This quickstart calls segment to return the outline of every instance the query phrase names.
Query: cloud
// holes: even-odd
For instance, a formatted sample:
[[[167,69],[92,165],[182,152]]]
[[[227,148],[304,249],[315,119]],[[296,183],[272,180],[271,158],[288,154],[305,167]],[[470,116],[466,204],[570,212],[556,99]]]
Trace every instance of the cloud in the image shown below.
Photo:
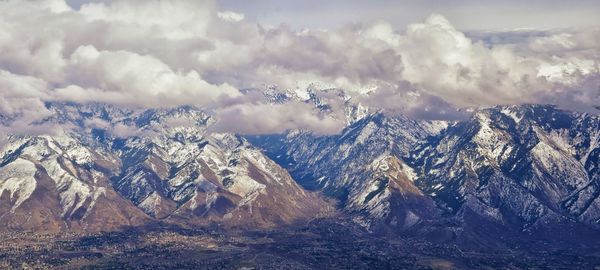
[[[204,108],[218,119],[214,130],[258,134],[301,128],[329,134],[339,129],[346,97],[327,96],[323,89],[342,88],[351,99],[372,107],[428,119],[455,119],[460,116],[456,109],[462,107],[522,103],[551,102],[571,108],[592,107],[598,103],[600,29],[577,29],[467,34],[457,30],[444,16],[435,14],[422,22],[408,25],[403,31],[384,21],[346,26],[335,29],[294,29],[286,25],[262,26],[245,18],[244,14],[222,9],[213,1],[124,0],[83,4],[79,9],[73,9],[61,0],[25,1],[0,1],[0,114],[5,115],[3,122],[20,123],[24,128],[46,117],[49,112],[44,106],[46,101],[101,102],[129,107],[155,108],[191,104]],[[272,86],[283,91],[312,88],[326,98],[334,115],[327,116],[302,102],[274,105],[252,93],[238,91],[249,88],[265,89]]]
[[[190,102],[196,104],[208,106],[212,101],[221,96],[235,96],[240,94],[238,90],[225,83],[219,85],[211,84],[203,80],[196,71],[182,72],[173,71],[170,67],[155,57],[124,51],[99,51],[92,46],[81,46],[70,57],[70,67],[67,80],[71,85],[56,90],[57,99],[69,99],[80,102],[100,101],[116,104],[129,104],[152,107],[174,106]]]
[[[40,100],[45,98],[47,93],[46,88],[47,87],[45,82],[34,77],[17,75],[4,70],[0,70],[0,87],[2,94],[0,97],[0,114],[8,116],[23,114],[36,114],[36,118],[40,118],[45,115],[46,115],[43,104],[40,103]]]
[[[88,129],[99,129],[104,130],[113,136],[117,138],[126,138],[143,134],[143,131],[132,125],[127,125],[121,122],[113,123],[101,119],[95,118],[90,119],[84,119],[84,128]]]
[[[213,132],[224,132],[229,131],[234,126],[238,132],[245,134],[267,134],[282,133],[289,130],[298,129],[310,130],[317,134],[321,135],[334,134],[339,132],[343,127],[343,122],[328,115],[317,115],[314,111],[314,107],[306,103],[274,104],[262,104],[240,104],[217,111],[217,122],[209,130]]]
[[[109,4],[99,3],[92,3],[84,5],[80,8],[80,13],[89,20],[107,21],[116,24],[131,25],[135,25],[143,29],[151,28],[154,35],[170,39],[183,39],[196,37],[205,35],[207,29],[216,15],[213,1],[192,1],[188,0],[180,1],[173,1],[117,0]]]
[[[229,22],[238,22],[244,20],[245,16],[245,15],[241,13],[237,13],[232,11],[227,11],[223,12],[218,12],[217,15],[219,18]]]

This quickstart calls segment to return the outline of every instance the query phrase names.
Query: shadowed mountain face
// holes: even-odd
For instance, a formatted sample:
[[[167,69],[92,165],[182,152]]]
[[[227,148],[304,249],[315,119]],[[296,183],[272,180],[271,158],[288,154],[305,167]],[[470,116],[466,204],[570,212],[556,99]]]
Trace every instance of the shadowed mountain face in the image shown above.
[[[598,227],[600,220],[598,189],[600,178],[598,170],[600,147],[600,118],[596,115],[581,114],[562,111],[550,106],[512,106],[487,109],[477,113],[468,121],[454,125],[415,151],[412,157],[421,174],[416,183],[427,194],[433,197],[446,212],[467,221],[470,215],[520,231],[534,232],[544,228],[569,224],[582,224],[586,226]]]
[[[263,146],[271,157],[289,170],[293,177],[304,186],[310,189],[322,190],[325,194],[339,199],[341,208],[358,215],[357,221],[366,226],[374,225],[383,221],[388,225],[404,230],[431,219],[436,219],[438,213],[433,204],[433,200],[422,193],[413,183],[417,176],[412,168],[403,161],[402,157],[408,156],[411,150],[444,127],[445,123],[417,122],[402,116],[388,117],[380,112],[367,116],[353,123],[338,135],[333,136],[317,137],[309,133],[293,132],[285,136],[251,137],[250,141],[257,145]]]
[[[600,219],[600,116],[570,112],[543,105],[502,106],[478,110],[467,120],[456,122],[438,122],[415,120],[399,115],[388,115],[380,112],[349,116],[349,125],[338,135],[318,136],[302,131],[292,131],[284,135],[242,137],[234,134],[208,132],[213,119],[202,111],[192,107],[136,111],[96,105],[48,104],[54,114],[47,122],[71,127],[50,136],[12,136],[0,151],[0,220],[5,230],[80,231],[116,230],[124,226],[138,226],[159,221],[186,226],[220,226],[228,228],[270,228],[309,220],[331,214],[335,207],[322,197],[334,198],[341,213],[368,230],[418,235],[439,240],[480,241],[495,235],[539,235],[547,238],[559,230],[573,232],[570,237],[575,238],[598,232]]]
[[[5,229],[23,229],[45,231],[81,230],[85,231],[112,230],[125,226],[134,226],[156,221],[171,222],[187,225],[201,225],[220,224],[228,227],[261,228],[292,223],[317,217],[331,210],[331,206],[317,195],[306,191],[296,184],[287,172],[241,138],[231,134],[206,133],[206,128],[209,118],[199,110],[187,107],[168,110],[126,111],[111,107],[63,105],[52,104],[51,108],[56,113],[48,122],[79,127],[51,136],[13,136],[0,152],[0,221]],[[119,127],[132,130],[125,140],[114,135]],[[186,122],[174,125],[172,121]]]
[[[587,231],[597,227],[600,220],[598,187],[600,179],[598,171],[600,147],[600,117],[593,115],[562,111],[552,106],[524,105],[499,107],[479,110],[468,120],[452,123],[416,121],[400,116],[389,116],[378,113],[365,117],[346,128],[340,135],[316,137],[308,133],[293,132],[284,136],[252,137],[250,141],[265,148],[268,154],[291,172],[292,176],[308,188],[322,190],[329,195],[340,199],[342,208],[353,213],[358,211],[365,226],[393,225],[402,231],[430,225],[448,228],[453,235],[468,234],[471,229],[482,227],[501,232],[534,234],[561,228]],[[373,165],[385,161],[394,160],[402,185],[373,169]],[[399,186],[404,196],[397,196],[391,190]]]

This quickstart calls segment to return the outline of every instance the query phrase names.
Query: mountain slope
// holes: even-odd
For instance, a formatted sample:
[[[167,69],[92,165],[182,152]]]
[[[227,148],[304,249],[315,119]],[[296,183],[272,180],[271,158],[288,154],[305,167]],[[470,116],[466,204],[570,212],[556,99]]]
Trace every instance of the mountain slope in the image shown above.
[[[0,198],[3,202],[0,219],[7,229],[19,228],[36,230],[42,228],[46,231],[58,231],[67,229],[80,230],[115,229],[122,226],[143,224],[147,219],[145,214],[119,195],[112,189],[106,172],[118,167],[118,161],[114,160],[81,145],[67,136],[40,136],[12,140],[2,151],[2,165],[0,169]]]
[[[207,124],[211,119],[200,110],[190,107],[160,110],[133,111],[97,105],[48,104],[55,114],[46,122],[79,127],[64,130],[60,135],[46,136],[12,136],[0,153],[0,200],[4,201],[0,219],[12,228],[57,231],[68,229],[77,230],[110,230],[125,226],[133,226],[160,220],[185,225],[217,223],[224,226],[245,227],[270,227],[310,219],[330,211],[330,205],[316,194],[304,190],[294,182],[288,173],[240,137],[230,134],[207,133]],[[129,129],[129,133],[121,137],[115,134],[117,127]]]
[[[600,178],[597,170],[600,132],[599,116],[562,111],[551,106],[533,105],[523,106],[496,107],[477,112],[470,120],[450,127],[434,141],[421,147],[414,156],[422,175],[416,182],[428,194],[435,198],[448,212],[462,215],[469,212],[509,227],[524,229],[576,221],[590,225],[597,225],[600,218],[598,192],[597,188]]]
[[[411,120],[403,116],[388,117],[382,113],[374,113],[355,122],[343,130],[341,134],[332,136],[315,136],[308,132],[295,131],[283,136],[268,136],[248,137],[253,144],[263,147],[269,156],[286,168],[299,183],[310,189],[322,190],[326,194],[339,200],[341,207],[360,216],[360,222],[369,227],[383,222],[405,230],[409,228],[405,224],[413,225],[417,222],[434,218],[437,212],[430,198],[422,194],[412,183],[415,177],[413,169],[401,160],[409,154],[410,150],[424,140],[444,127],[445,123],[420,122]],[[391,171],[386,173],[378,171],[379,163],[386,165]],[[415,200],[421,203],[406,203]]]
[[[339,208],[356,222],[372,230],[441,234],[444,239],[476,235],[481,239],[504,232],[529,234],[562,231],[580,232],[598,229],[600,220],[600,119],[598,115],[570,112],[542,105],[500,106],[475,111],[471,118],[453,123],[413,120],[401,115],[391,115],[379,112],[358,116],[339,135],[319,136],[303,131],[292,131],[284,135],[248,136],[208,132],[213,119],[201,110],[193,107],[180,107],[172,109],[134,110],[97,105],[47,104],[54,114],[45,121],[65,128],[51,136],[11,136],[0,150],[0,221],[6,230],[22,229],[55,231],[70,230],[110,230],[160,221],[188,226],[218,226],[244,228],[271,227],[308,220],[331,213],[334,207],[317,192],[337,200]]]
[[[249,137],[250,141],[264,148],[269,155],[287,169],[305,187],[322,191],[329,196],[339,199],[343,208],[357,217],[357,221],[369,228],[382,223],[403,231],[408,228],[397,224],[409,224],[413,213],[420,222],[435,225],[448,224],[456,234],[483,226],[509,232],[532,232],[541,228],[594,227],[599,223],[599,152],[600,124],[598,115],[569,112],[545,105],[522,105],[518,106],[500,106],[476,111],[470,119],[452,123],[446,128],[446,123],[411,120],[403,116],[393,116],[377,113],[368,116],[347,127],[340,135],[318,137],[306,132],[292,132],[284,136]],[[412,190],[419,203],[409,204],[390,193],[395,182],[383,177],[372,167],[381,160],[395,160],[401,173],[405,190]]]

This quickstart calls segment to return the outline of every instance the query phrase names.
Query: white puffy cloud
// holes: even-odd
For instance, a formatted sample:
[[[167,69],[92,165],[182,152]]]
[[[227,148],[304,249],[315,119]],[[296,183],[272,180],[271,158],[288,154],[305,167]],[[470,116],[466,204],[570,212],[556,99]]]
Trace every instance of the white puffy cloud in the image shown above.
[[[86,119],[84,122],[84,127],[89,130],[90,129],[100,129],[105,130],[112,135],[119,138],[126,138],[132,136],[139,135],[143,132],[136,127],[132,125],[127,125],[119,122],[115,123],[111,123],[107,121],[101,119],[95,118],[90,119]]]
[[[191,104],[206,108],[218,118],[215,130],[251,133],[275,132],[295,128],[304,128],[329,134],[341,126],[334,118],[321,116],[309,106],[298,102],[281,105],[271,105],[259,98],[246,96],[238,90],[276,85],[280,90],[313,87],[345,89],[354,98],[371,106],[427,118],[455,118],[454,107],[521,103],[552,102],[572,108],[598,105],[600,29],[573,29],[537,32],[528,36],[521,32],[485,33],[475,38],[456,29],[442,15],[432,15],[423,22],[410,25],[401,30],[384,21],[327,30],[304,29],[297,30],[285,25],[266,27],[247,20],[243,14],[220,9],[214,1],[124,0],[85,4],[75,11],[62,0],[25,1],[9,0],[0,3],[0,114],[16,117],[26,126],[42,118],[48,113],[43,105],[45,101],[101,102],[134,107],[161,107]]]
[[[72,84],[64,88],[56,89],[57,99],[69,99],[81,102],[99,101],[109,103],[139,105],[153,107],[172,106],[190,103],[208,106],[220,96],[235,96],[240,94],[238,90],[225,83],[219,85],[211,84],[203,80],[197,72],[193,70],[186,72],[175,72],[167,65],[155,57],[147,55],[141,55],[126,51],[99,51],[91,46],[81,46],[71,55],[67,81]]]
[[[222,132],[231,130],[231,127],[236,127],[236,131],[245,134],[260,134],[281,133],[289,130],[298,129],[312,130],[315,134],[324,135],[338,133],[344,127],[342,122],[328,115],[319,115],[314,112],[314,107],[304,103],[276,104],[274,105],[261,103],[257,104],[247,103],[249,104],[239,104],[221,109],[216,112],[219,118],[215,125],[211,127],[211,131]]]
[[[107,21],[116,24],[133,25],[143,29],[151,28],[154,35],[170,39],[183,39],[196,37],[205,35],[207,29],[215,16],[214,9],[214,3],[211,1],[172,1],[118,0],[112,2],[108,5],[101,3],[91,3],[82,6],[79,12],[89,20]]]
[[[226,11],[224,12],[218,12],[217,15],[220,18],[226,21],[231,22],[238,22],[244,20],[245,16],[245,15],[241,13],[237,13],[232,11]]]

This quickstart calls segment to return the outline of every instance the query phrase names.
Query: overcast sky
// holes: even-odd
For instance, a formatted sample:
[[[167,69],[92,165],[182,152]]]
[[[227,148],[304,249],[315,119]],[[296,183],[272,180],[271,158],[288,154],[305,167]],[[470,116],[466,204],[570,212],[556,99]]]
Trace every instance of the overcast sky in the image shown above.
[[[260,134],[302,128],[328,133],[337,132],[343,125],[343,99],[325,90],[334,89],[343,90],[352,101],[376,109],[427,119],[455,119],[458,109],[503,104],[550,103],[571,109],[591,111],[600,103],[600,6],[598,1],[367,1],[350,0],[290,1],[260,0],[127,0],[90,2],[81,0],[0,0],[0,121],[0,137],[4,134],[46,129],[31,127],[52,113],[45,109],[45,102],[100,102],[136,108],[168,107],[192,104],[203,108],[216,117],[218,131]],[[332,106],[333,115],[322,115],[301,100],[283,105],[273,105],[261,95],[248,94],[247,89],[276,89],[306,97],[308,88]]]
[[[589,26],[600,25],[600,0],[491,0],[457,0],[453,1],[433,0],[305,0],[298,1],[283,0],[217,0],[221,10],[229,10],[245,14],[247,19],[266,25],[277,25],[281,23],[286,23],[297,28],[330,28],[352,23],[361,23],[382,20],[387,21],[398,27],[403,27],[410,23],[422,20],[432,13],[440,13],[450,20],[456,28],[463,30],[502,30],[528,28],[543,29]],[[72,6],[77,7],[91,0],[68,0]]]

